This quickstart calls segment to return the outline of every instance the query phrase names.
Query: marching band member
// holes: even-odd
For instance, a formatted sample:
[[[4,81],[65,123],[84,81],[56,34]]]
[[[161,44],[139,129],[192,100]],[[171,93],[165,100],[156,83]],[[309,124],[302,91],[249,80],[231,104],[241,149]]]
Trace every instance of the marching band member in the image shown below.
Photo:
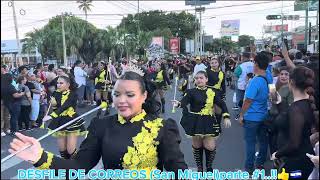
[[[205,150],[206,158],[206,171],[213,171],[212,164],[216,152],[215,137],[219,136],[221,129],[215,116],[214,105],[217,104],[222,110],[224,120],[224,124],[227,128],[231,126],[230,118],[225,102],[220,99],[219,94],[215,93],[212,89],[207,87],[206,84],[208,80],[207,75],[205,71],[198,71],[195,75],[195,80],[196,88],[188,89],[186,93],[180,102],[175,100],[172,101],[175,107],[180,107],[186,109],[188,104],[190,104],[190,111],[184,111],[183,115],[180,122],[185,131],[187,135],[192,137],[192,145],[194,157],[197,165],[198,171],[201,172],[203,171],[203,150]]]
[[[98,64],[98,73],[96,74],[95,81],[96,97],[96,102],[97,106],[101,106],[100,105],[103,100],[106,101],[108,100],[108,86],[111,85],[111,82],[109,81],[110,77],[109,79],[110,74],[108,73],[107,66],[104,62],[100,61]],[[108,115],[109,113],[109,107],[108,107],[105,113],[105,115]],[[101,112],[101,109],[100,109],[97,114],[97,116],[100,116]]]
[[[141,170],[146,170],[147,173],[155,169],[171,171],[177,173],[179,169],[184,170],[188,168],[184,160],[184,156],[180,149],[179,145],[181,140],[176,122],[172,119],[164,120],[148,113],[148,107],[142,108],[143,104],[146,100],[147,96],[146,85],[144,82],[142,71],[136,68],[132,69],[128,68],[115,84],[113,94],[113,100],[118,113],[112,116],[104,117],[103,119],[95,118],[91,123],[88,129],[89,131],[88,135],[82,143],[78,152],[72,160],[65,160],[60,158],[49,152],[43,150],[40,143],[34,138],[17,133],[18,138],[13,140],[9,152],[14,153],[26,145],[31,143],[33,146],[27,151],[23,151],[17,154],[18,157],[26,161],[32,162],[34,166],[40,169],[67,169],[83,169],[87,172],[98,164],[101,157],[105,169],[118,169]]]
[[[65,76],[59,76],[57,83],[57,90],[53,92],[51,100],[51,104],[53,107],[53,112],[49,115],[44,117],[42,121],[52,120],[48,126],[49,132],[65,124],[73,119],[77,117],[76,109],[77,105],[77,101],[76,88],[77,86],[73,79]],[[85,136],[87,132],[84,126],[84,121],[85,120],[81,119],[77,121],[59,131],[55,132],[52,136],[57,138],[57,141],[60,153],[62,158],[68,159],[74,157],[76,153],[77,137],[80,136]]]
[[[158,71],[156,75],[155,82],[157,86],[157,89],[159,93],[161,98],[162,108],[162,113],[165,113],[165,91],[168,85],[171,85],[171,83],[168,76],[165,65],[164,63],[161,63],[160,68],[158,66]]]

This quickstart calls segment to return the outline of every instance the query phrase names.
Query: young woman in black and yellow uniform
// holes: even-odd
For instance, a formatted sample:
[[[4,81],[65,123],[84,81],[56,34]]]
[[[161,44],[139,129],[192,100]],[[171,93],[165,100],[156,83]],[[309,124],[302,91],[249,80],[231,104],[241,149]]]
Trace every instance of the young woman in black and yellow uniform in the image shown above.
[[[220,135],[221,129],[219,125],[215,116],[214,107],[215,104],[221,107],[223,113],[224,123],[225,127],[230,127],[231,125],[227,108],[225,103],[212,89],[207,87],[206,84],[208,80],[207,75],[205,71],[199,71],[195,76],[195,80],[196,88],[188,89],[181,101],[172,100],[175,107],[180,107],[186,109],[188,104],[191,106],[189,111],[184,110],[184,112],[180,123],[184,129],[187,135],[192,137],[192,144],[193,152],[196,164],[199,172],[203,171],[203,150],[205,151],[206,159],[206,171],[212,171],[212,163],[214,159],[216,151],[215,138]]]
[[[161,98],[162,108],[162,113],[165,113],[165,90],[167,89],[168,85],[171,85],[171,83],[168,76],[166,69],[166,67],[164,63],[161,63],[160,68],[159,67],[154,81],[155,82],[157,86],[157,90]]]
[[[23,160],[32,162],[35,167],[42,169],[77,169],[85,169],[86,173],[98,163],[101,157],[105,169],[127,169],[144,170],[149,171],[155,169],[171,171],[177,173],[178,169],[184,170],[188,168],[184,160],[184,156],[179,147],[181,140],[176,122],[172,119],[164,120],[148,113],[148,108],[142,109],[142,106],[146,99],[147,95],[146,87],[142,75],[127,70],[115,84],[113,94],[113,101],[118,112],[116,115],[105,117],[101,119],[95,118],[91,123],[88,129],[88,135],[81,145],[79,150],[74,159],[70,160],[64,160],[50,153],[43,150],[40,143],[35,139],[16,132],[18,138],[13,140],[9,152],[13,153],[30,143],[34,145],[31,148],[16,155]]]
[[[215,91],[215,93],[219,94],[219,96],[224,102],[225,100],[226,94],[225,77],[225,73],[220,69],[221,64],[219,60],[215,58],[213,58],[209,61],[210,69],[208,67],[206,71],[208,76],[208,81],[207,86],[211,88]],[[219,126],[221,125],[221,121],[222,117],[220,113],[216,113],[216,117],[218,121]]]
[[[42,121],[48,121],[46,120],[53,119],[48,126],[49,132],[63,125],[73,119],[77,117],[76,109],[77,103],[77,96],[75,91],[77,86],[73,80],[66,76],[60,76],[57,81],[57,90],[53,92],[51,99],[51,104],[53,108],[53,112],[49,115],[44,117]],[[81,119],[73,123],[65,128],[54,133],[52,136],[57,138],[58,145],[61,156],[66,159],[72,158],[76,154],[77,138],[79,136],[85,136],[87,132],[84,126],[84,121],[85,120]]]
[[[101,102],[104,101],[108,101],[108,90],[111,85],[110,79],[110,75],[108,71],[108,67],[104,62],[100,61],[98,64],[98,68],[99,70],[96,75],[95,80],[95,98],[97,106],[100,106]],[[107,109],[105,113],[105,115],[108,115],[110,111],[108,106]],[[101,108],[96,115],[99,117],[101,113]]]

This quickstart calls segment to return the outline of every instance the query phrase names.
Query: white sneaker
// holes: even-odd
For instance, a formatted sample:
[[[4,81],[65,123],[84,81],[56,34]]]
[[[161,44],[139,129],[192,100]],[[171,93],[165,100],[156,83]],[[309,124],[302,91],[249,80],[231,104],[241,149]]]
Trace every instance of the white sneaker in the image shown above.
[[[1,135],[2,137],[7,135],[6,134],[5,132],[1,132]]]
[[[9,134],[11,133],[11,132],[9,128],[6,132]]]

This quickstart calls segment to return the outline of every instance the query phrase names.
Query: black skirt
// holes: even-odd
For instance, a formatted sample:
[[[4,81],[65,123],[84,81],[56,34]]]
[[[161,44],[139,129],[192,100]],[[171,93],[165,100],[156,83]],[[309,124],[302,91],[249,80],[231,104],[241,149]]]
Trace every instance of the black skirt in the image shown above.
[[[209,136],[216,137],[220,135],[221,131],[220,125],[215,116],[204,115],[200,115],[187,112],[185,114],[184,112],[180,122],[180,123],[188,136]]]
[[[86,129],[84,125],[85,121],[82,119],[80,119],[78,120],[64,128],[52,134],[52,136],[57,137],[63,137],[67,136],[71,134],[78,136],[86,136],[87,133]],[[53,119],[48,126],[48,128],[49,132],[54,130],[69,122],[70,121],[76,117],[71,118],[68,116],[62,116]]]

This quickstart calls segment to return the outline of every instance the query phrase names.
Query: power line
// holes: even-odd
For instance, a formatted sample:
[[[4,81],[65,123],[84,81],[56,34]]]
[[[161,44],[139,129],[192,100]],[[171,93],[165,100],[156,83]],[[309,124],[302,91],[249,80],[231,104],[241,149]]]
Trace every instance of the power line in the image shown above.
[[[204,18],[203,20],[212,19],[210,18],[216,17],[228,15],[240,14],[245,13],[256,12],[268,10],[277,9],[283,8],[281,7],[274,7],[272,8],[262,9],[258,10],[250,11],[237,12],[229,13],[225,14],[213,15],[209,17]],[[285,7],[293,7],[293,5],[288,5],[290,6],[282,6]]]

